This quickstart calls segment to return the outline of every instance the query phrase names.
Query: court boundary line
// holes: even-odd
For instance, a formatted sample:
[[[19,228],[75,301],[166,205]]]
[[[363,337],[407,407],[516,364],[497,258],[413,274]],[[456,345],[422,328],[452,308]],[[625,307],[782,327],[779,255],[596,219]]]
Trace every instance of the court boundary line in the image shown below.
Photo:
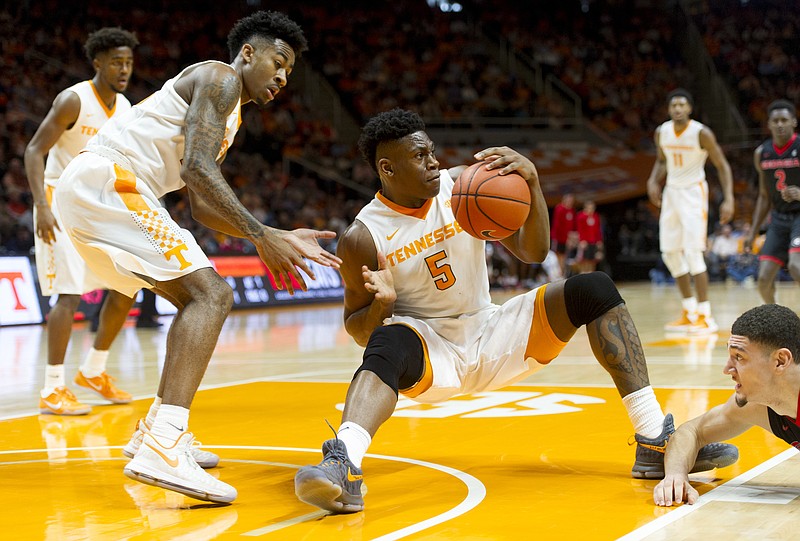
[[[784,462],[798,453],[797,449],[789,448],[755,467],[700,496],[694,505],[683,504],[658,518],[617,539],[617,541],[637,541],[657,532],[701,508],[708,503],[715,501],[720,501],[734,490],[752,479]]]

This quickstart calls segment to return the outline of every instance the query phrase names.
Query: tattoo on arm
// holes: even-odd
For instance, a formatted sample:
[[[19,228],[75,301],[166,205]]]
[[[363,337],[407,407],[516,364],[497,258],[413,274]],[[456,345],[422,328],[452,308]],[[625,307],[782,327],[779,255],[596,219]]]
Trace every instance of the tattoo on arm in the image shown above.
[[[623,397],[648,385],[649,379],[647,367],[642,346],[633,322],[625,305],[621,304],[587,325],[587,331],[593,352],[598,361],[611,376],[618,390]]]
[[[183,179],[191,189],[205,201],[220,217],[247,237],[257,236],[262,233],[262,226],[241,203],[225,180],[216,161],[225,133],[227,117],[238,102],[241,92],[241,82],[232,74],[220,81],[215,81],[204,85],[196,91],[186,117],[186,143],[182,173]]]

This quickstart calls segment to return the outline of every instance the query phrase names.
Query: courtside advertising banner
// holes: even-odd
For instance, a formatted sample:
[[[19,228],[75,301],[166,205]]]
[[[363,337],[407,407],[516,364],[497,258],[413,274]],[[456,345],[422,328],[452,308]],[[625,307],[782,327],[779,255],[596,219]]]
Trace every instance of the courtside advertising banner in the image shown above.
[[[37,289],[29,258],[25,257],[0,257],[0,326],[24,324],[37,324],[43,321]]]

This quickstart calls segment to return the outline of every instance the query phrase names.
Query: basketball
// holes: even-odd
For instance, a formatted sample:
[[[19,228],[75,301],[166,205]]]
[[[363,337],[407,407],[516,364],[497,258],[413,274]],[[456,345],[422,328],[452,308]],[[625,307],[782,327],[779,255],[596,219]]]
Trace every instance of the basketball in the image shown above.
[[[502,240],[518,230],[528,217],[531,201],[530,190],[525,180],[515,172],[500,176],[497,170],[485,170],[486,162],[478,162],[465,169],[459,176],[454,185],[451,200],[452,209],[458,223],[470,235],[482,240]]]

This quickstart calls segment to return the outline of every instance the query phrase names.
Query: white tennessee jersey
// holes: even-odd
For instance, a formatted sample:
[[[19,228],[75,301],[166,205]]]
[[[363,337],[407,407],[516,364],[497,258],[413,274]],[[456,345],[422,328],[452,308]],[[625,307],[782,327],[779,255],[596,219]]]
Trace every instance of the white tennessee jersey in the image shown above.
[[[178,94],[174,88],[175,82],[188,71],[200,65],[214,62],[227,65],[216,61],[209,61],[189,66],[164,84],[162,88],[130,109],[126,114],[116,117],[102,128],[86,149],[92,152],[94,147],[99,147],[94,152],[109,157],[108,153],[103,151],[103,147],[111,149],[126,159],[118,165],[131,170],[139,179],[146,183],[158,198],[167,193],[179,190],[185,185],[179,174],[184,150],[184,136],[185,118],[190,106]],[[225,135],[216,159],[221,160],[232,143],[241,122],[241,99],[226,120]]]
[[[84,149],[88,142],[109,119],[122,114],[130,109],[131,105],[127,98],[121,94],[117,93],[114,108],[108,109],[100,97],[92,81],[88,80],[76,84],[64,90],[70,91],[77,95],[80,101],[80,109],[79,116],[71,127],[64,131],[49,152],[46,161],[44,176],[45,183],[54,186],[66,166],[80,151]]]
[[[659,136],[659,144],[666,158],[667,177],[666,186],[671,187],[687,187],[706,180],[705,167],[708,152],[701,147],[699,137],[701,130],[705,128],[703,124],[692,119],[683,131],[677,133],[673,121],[669,120],[658,128]]]
[[[446,170],[441,170],[440,193],[418,210],[402,207],[388,200],[380,192],[355,218],[367,227],[378,250],[384,253],[393,278],[397,297],[394,308],[394,315],[424,319],[435,318],[450,318],[477,311],[491,305],[488,276],[485,257],[485,242],[468,235],[456,221],[450,205],[450,199],[454,182]]]

